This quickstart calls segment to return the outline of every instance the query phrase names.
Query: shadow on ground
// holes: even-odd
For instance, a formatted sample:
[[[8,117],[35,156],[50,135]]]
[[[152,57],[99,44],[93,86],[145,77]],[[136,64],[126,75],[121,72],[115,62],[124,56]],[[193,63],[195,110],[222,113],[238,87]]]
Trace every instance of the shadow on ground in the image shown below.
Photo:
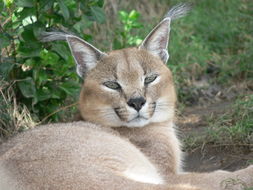
[[[208,123],[206,118],[212,115],[212,117],[219,118],[219,116],[226,112],[234,102],[234,97],[226,99],[220,99],[214,102],[207,101],[207,104],[203,105],[194,105],[184,108],[179,117],[177,123],[181,139],[186,139],[190,137],[198,137],[198,139],[203,139],[203,142],[199,142],[198,141],[199,145],[193,148],[187,149],[185,151],[185,162],[184,167],[186,171],[193,171],[204,172],[222,169],[231,171],[243,168],[252,163],[253,159],[253,144],[244,146],[233,145],[205,144],[204,139],[207,132]]]

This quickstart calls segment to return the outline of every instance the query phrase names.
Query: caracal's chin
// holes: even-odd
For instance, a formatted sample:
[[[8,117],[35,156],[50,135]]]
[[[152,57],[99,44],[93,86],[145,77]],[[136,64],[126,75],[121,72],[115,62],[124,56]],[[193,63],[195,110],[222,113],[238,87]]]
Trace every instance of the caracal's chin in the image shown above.
[[[168,111],[155,111],[153,115],[149,118],[147,118],[140,116],[136,117],[133,119],[127,122],[122,122],[120,126],[125,126],[131,128],[136,128],[143,127],[151,123],[157,123],[167,121],[173,118],[174,113],[172,109],[170,112],[168,108]]]
[[[121,125],[128,127],[143,127],[148,124],[150,123],[150,119],[146,119],[141,117],[138,117],[134,119],[129,122],[123,122],[123,124]]]

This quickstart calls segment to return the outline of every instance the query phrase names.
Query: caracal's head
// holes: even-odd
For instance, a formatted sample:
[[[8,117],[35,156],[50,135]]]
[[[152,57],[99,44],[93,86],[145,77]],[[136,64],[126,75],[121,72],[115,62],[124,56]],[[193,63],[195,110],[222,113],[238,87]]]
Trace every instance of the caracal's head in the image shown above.
[[[142,127],[148,124],[156,122],[162,122],[172,120],[174,116],[174,109],[176,98],[171,71],[167,68],[166,64],[169,57],[167,50],[170,27],[170,23],[173,18],[181,16],[187,11],[187,7],[179,6],[169,12],[166,16],[148,35],[139,47],[117,50],[107,53],[102,52],[87,42],[75,36],[59,33],[49,33],[46,40],[66,39],[68,43],[77,65],[77,73],[84,78],[83,88],[80,95],[79,108],[82,116],[84,120],[94,123],[114,127],[126,126],[129,127]]]
[[[110,52],[98,61],[96,67],[87,73],[80,96],[79,106],[82,116],[85,120],[104,125],[114,126],[141,127],[150,123],[151,122],[160,122],[174,118],[173,117],[175,99],[175,95],[171,72],[166,66],[160,58],[153,55],[146,50],[141,48],[130,48]]]

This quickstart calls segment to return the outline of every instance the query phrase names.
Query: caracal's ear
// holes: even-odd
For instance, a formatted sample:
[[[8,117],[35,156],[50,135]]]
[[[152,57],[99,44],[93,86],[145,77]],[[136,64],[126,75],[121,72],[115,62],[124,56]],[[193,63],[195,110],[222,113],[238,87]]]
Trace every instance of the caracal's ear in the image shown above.
[[[169,37],[170,27],[171,18],[166,18],[160,22],[149,34],[144,40],[140,46],[139,48],[141,49],[145,49],[154,55],[160,57],[163,62],[166,63],[169,57],[168,51],[167,50]]]
[[[189,4],[180,4],[173,7],[168,12],[165,16],[163,20],[153,29],[143,41],[141,45],[140,44],[139,49],[145,49],[154,55],[160,57],[161,60],[165,63],[166,63],[169,57],[168,50],[167,50],[169,38],[171,20],[173,20],[181,17],[187,14],[190,9],[191,9],[191,5]]]
[[[97,63],[102,57],[107,55],[108,54],[104,53],[96,48],[92,45],[78,37],[71,35],[59,32],[45,32],[47,33],[43,33],[42,41],[67,40],[68,44],[77,66],[77,72],[80,77],[84,78],[87,72],[92,69],[97,65]]]

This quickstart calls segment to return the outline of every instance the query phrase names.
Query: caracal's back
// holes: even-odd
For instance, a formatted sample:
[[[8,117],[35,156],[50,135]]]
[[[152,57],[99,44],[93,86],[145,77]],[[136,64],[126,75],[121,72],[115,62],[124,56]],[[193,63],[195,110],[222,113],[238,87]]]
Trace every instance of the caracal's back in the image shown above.
[[[115,189],[174,189],[173,187],[169,188],[165,186],[156,184],[163,184],[163,180],[154,167],[149,161],[135,146],[131,145],[128,141],[121,138],[114,132],[89,123],[81,122],[74,122],[76,123],[58,124],[42,126],[19,135],[3,145],[0,150],[0,190],[37,190],[41,189],[66,190]],[[181,189],[188,189],[186,186]],[[137,182],[142,181],[142,183]]]

